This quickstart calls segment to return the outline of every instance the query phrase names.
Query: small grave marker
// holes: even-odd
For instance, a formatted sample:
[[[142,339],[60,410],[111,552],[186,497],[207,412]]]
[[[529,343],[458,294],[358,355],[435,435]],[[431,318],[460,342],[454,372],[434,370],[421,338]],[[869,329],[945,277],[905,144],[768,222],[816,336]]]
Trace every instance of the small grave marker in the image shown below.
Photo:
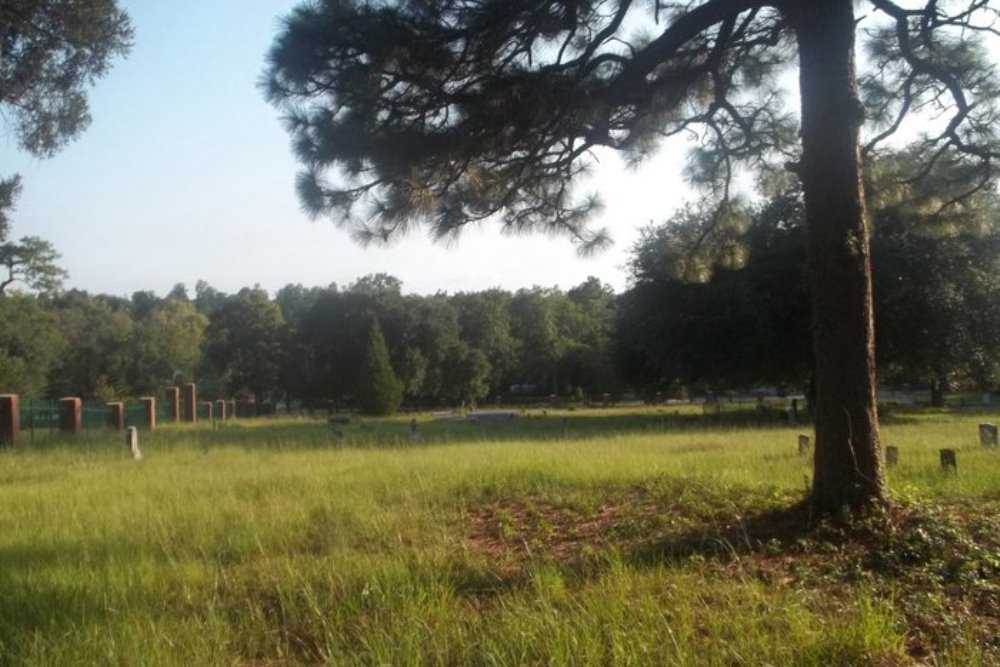
[[[897,446],[890,445],[885,448],[885,459],[887,466],[892,467],[898,464],[899,450]]]
[[[978,425],[979,436],[981,445],[985,447],[998,447],[998,430],[996,424],[987,423],[983,423]]]
[[[805,435],[798,435],[798,447],[799,455],[802,456],[807,455],[810,449],[810,440],[809,436]]]
[[[125,441],[133,459],[138,460],[142,460],[142,455],[139,448],[138,439],[138,429],[132,425],[125,430],[126,436]]]
[[[885,464],[888,466],[893,466],[899,463],[899,447],[894,445],[890,445],[885,448]]]
[[[955,449],[940,449],[940,461],[942,469],[946,472],[952,472],[957,474],[957,457]]]

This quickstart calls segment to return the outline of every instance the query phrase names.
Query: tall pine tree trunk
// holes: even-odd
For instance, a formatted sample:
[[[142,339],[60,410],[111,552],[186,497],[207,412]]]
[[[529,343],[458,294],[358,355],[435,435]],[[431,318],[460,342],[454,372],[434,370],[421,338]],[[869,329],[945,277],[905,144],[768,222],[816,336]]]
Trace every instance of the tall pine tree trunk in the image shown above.
[[[887,499],[879,439],[875,384],[875,369],[869,237],[862,186],[859,133],[864,114],[858,98],[855,70],[853,0],[790,1],[786,10],[796,32],[799,49],[803,156],[798,172],[804,189],[813,308],[813,331],[816,368],[815,457],[812,502],[820,512],[833,513],[846,506],[856,512]]]

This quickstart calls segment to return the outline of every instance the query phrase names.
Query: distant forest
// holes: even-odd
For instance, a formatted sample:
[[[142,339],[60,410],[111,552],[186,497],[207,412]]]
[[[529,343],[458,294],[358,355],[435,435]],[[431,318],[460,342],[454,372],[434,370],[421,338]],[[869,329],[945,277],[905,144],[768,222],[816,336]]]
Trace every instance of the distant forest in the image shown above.
[[[632,254],[629,289],[620,295],[593,277],[571,289],[544,288],[408,295],[399,280],[383,273],[364,277],[345,288],[289,284],[272,295],[257,286],[226,295],[201,280],[192,292],[180,283],[164,297],[142,290],[127,298],[52,288],[34,293],[8,290],[0,295],[0,392],[31,398],[75,396],[99,400],[161,395],[165,386],[195,381],[201,397],[287,402],[309,407],[353,407],[363,374],[373,325],[378,324],[406,404],[428,407],[557,397],[581,401],[601,401],[631,392],[645,398],[699,395],[709,391],[746,391],[762,385],[804,393],[811,377],[810,311],[798,197],[777,197],[755,209],[728,241],[709,240],[700,252],[674,252],[703,220],[698,211],[682,210],[667,224],[647,229]],[[996,215],[977,227],[965,225],[948,234],[922,234],[912,220],[882,214],[876,222],[874,239],[876,311],[881,381],[931,389],[936,401],[954,389],[995,390],[1000,372],[1000,274]]]

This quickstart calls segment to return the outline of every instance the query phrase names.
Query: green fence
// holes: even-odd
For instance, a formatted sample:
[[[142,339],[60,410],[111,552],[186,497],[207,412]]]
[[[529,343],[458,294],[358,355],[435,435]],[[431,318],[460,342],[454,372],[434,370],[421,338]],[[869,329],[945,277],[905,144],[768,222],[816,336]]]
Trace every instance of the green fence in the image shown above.
[[[42,400],[22,401],[20,405],[20,426],[22,431],[58,432],[59,428],[59,415],[60,405],[58,400]],[[111,409],[106,402],[94,401],[84,401],[82,405],[81,418],[81,426],[84,432],[111,428]],[[133,426],[142,427],[144,423],[144,407],[141,401],[136,400],[124,402],[124,418],[126,427]],[[156,407],[156,423],[168,423],[170,418],[169,406],[158,401]]]

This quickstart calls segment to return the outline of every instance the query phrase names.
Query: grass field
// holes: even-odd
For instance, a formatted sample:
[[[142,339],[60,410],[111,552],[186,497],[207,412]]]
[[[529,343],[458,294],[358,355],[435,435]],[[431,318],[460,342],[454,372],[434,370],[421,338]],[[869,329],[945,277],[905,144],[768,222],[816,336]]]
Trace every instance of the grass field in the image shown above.
[[[893,412],[885,417],[883,441],[900,446],[900,464],[889,472],[896,508],[862,523],[815,523],[794,507],[806,491],[810,471],[795,442],[800,429],[755,423],[749,418],[706,417],[672,409],[536,413],[508,422],[472,424],[420,416],[421,441],[410,441],[409,417],[328,427],[325,421],[276,419],[237,422],[223,429],[174,426],[140,438],[144,460],[131,461],[119,434],[92,433],[69,443],[41,434],[18,449],[0,451],[0,665],[790,665],[1000,665],[1000,452],[978,446],[976,414]],[[939,447],[958,450],[958,474],[944,474],[938,463]]]

